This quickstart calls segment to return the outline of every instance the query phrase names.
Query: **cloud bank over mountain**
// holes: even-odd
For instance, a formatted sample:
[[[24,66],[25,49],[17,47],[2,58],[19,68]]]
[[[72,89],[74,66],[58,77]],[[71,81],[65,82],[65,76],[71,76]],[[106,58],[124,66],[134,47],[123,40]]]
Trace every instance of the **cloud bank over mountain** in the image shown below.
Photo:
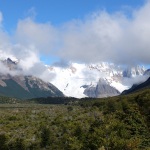
[[[41,71],[38,66],[45,72],[47,79],[47,74],[43,64],[40,59],[40,55],[45,55],[48,57],[52,55],[57,56],[61,60],[70,61],[74,61],[86,63],[92,63],[104,61],[107,62],[113,62],[113,63],[130,65],[142,63],[145,64],[150,64],[150,44],[149,40],[150,34],[150,1],[147,1],[144,6],[137,9],[133,9],[131,13],[130,11],[130,16],[122,11],[109,14],[106,10],[102,10],[93,13],[86,16],[84,20],[75,19],[56,27],[51,22],[43,23],[39,23],[35,21],[34,17],[28,17],[24,19],[18,20],[18,23],[16,29],[13,34],[9,35],[3,26],[3,16],[1,11],[0,14],[0,51],[4,53],[9,56],[14,56],[21,60],[19,65],[23,68],[25,73],[36,74],[41,74]]]
[[[84,21],[78,20],[80,21],[76,20],[65,26],[65,32],[63,35],[63,47],[61,52],[61,56],[67,59],[71,59],[88,62],[101,61],[109,61],[117,63],[125,64],[140,63],[150,63],[150,44],[149,40],[150,32],[150,16],[149,18],[150,10],[150,0],[144,6],[136,10],[132,11],[131,17],[129,17],[122,12],[117,12],[113,14],[109,14],[108,12],[102,11],[95,13],[88,17]]]

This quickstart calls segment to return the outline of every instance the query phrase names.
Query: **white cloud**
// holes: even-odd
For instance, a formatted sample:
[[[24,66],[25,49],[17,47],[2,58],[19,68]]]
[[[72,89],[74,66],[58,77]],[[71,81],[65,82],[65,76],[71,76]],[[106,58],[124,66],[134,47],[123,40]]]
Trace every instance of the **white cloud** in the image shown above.
[[[7,35],[4,31],[0,30],[0,51],[3,51],[6,55],[15,56],[20,60],[20,65],[23,69],[25,74],[36,74],[37,76],[41,76],[46,79],[49,76],[45,69],[43,64],[40,59],[40,55],[44,53],[47,55],[54,54],[61,58],[59,60],[64,60],[84,62],[88,63],[104,61],[112,62],[120,64],[145,63],[150,63],[150,44],[149,40],[150,34],[150,0],[145,5],[138,9],[132,11],[132,17],[128,17],[125,13],[121,12],[116,12],[112,14],[105,11],[96,12],[88,16],[83,20],[74,20],[64,24],[60,27],[56,27],[49,23],[37,23],[32,16],[18,21],[16,31],[14,31],[14,35],[12,36]],[[0,11],[0,24],[2,23],[3,19],[2,13]],[[36,10],[32,9],[28,11],[34,14]],[[38,65],[40,66],[38,70]]]
[[[150,63],[150,44],[149,40],[150,34],[150,16],[149,18],[150,10],[150,0],[145,5],[138,9],[132,11],[132,17],[126,16],[126,13],[120,12],[116,12],[111,14],[105,11],[96,12],[88,16],[83,20],[74,20],[62,25],[62,26],[56,28],[52,24],[48,23],[39,23],[35,22],[33,18],[27,18],[18,22],[17,28],[14,36],[17,44],[18,43],[30,49],[29,47],[34,47],[34,52],[39,54],[55,54],[63,60],[84,62],[88,63],[101,61],[118,63],[121,64],[146,63]]]
[[[90,17],[88,17],[83,21],[74,21],[70,23],[65,26],[62,40],[63,46],[60,51],[59,55],[65,59],[71,60],[89,62],[106,61],[125,64],[138,63],[150,63],[150,44],[149,40],[150,34],[150,16],[149,18],[150,10],[150,2],[148,1],[144,6],[139,9],[132,12],[132,17],[128,17],[122,12],[117,12],[113,14],[110,14],[105,11],[103,11],[96,13]]]
[[[16,41],[25,46],[28,45],[32,45],[37,49],[35,50],[39,50],[43,53],[50,53],[52,49],[53,49],[56,44],[57,40],[57,30],[49,23],[41,24],[43,23],[38,23],[34,22],[34,20],[30,18],[25,18],[27,19],[21,20],[19,21],[17,27],[15,36],[16,40]]]
[[[82,22],[77,23],[79,22],[74,23],[74,22],[66,26],[68,29],[66,33],[64,33],[63,38],[63,49],[60,53],[62,57],[69,59],[73,59],[81,61],[89,62],[98,61],[111,61],[116,55],[116,46],[120,39],[122,35],[122,31],[121,26],[122,20],[117,18],[121,16],[120,15],[116,15],[112,16],[105,12],[101,12],[95,15]]]
[[[123,79],[122,83],[126,86],[131,87],[133,86],[131,85],[140,84],[146,81],[149,77],[150,76],[137,76],[133,78],[123,78]]]
[[[4,74],[18,75],[20,74],[29,75],[33,75],[42,79],[45,81],[50,81],[54,76],[54,74],[49,73],[47,69],[40,59],[40,52],[42,53],[44,52],[43,48],[45,45],[48,49],[49,47],[49,46],[44,44],[51,44],[49,43],[48,43],[49,39],[45,39],[48,41],[44,43],[44,38],[47,38],[47,37],[43,35],[48,34],[48,28],[50,27],[47,27],[47,30],[42,32],[42,28],[41,28],[40,32],[38,29],[34,29],[38,31],[35,33],[30,32],[32,36],[30,38],[30,34],[29,30],[22,32],[24,34],[18,36],[18,32],[20,33],[18,29],[17,30],[16,34],[12,37],[8,35],[2,30],[0,32],[0,59],[4,60],[5,59],[10,58],[14,60],[18,59],[19,61],[18,67],[22,69],[16,70],[11,70],[1,63],[0,64],[0,68],[1,68],[0,72]],[[38,28],[38,23],[37,25],[32,21],[29,23],[33,24],[33,28]],[[25,27],[24,25],[23,29],[26,28],[27,30],[30,25]],[[43,39],[43,41],[40,41],[40,38]],[[49,50],[47,49],[44,51],[46,52]],[[14,43],[14,37],[16,38]],[[42,26],[44,29],[44,25]],[[35,35],[35,39],[34,37],[33,35]],[[32,27],[32,25],[31,24],[31,29]]]
[[[1,70],[0,68],[0,74],[5,74],[3,75],[8,74],[9,74],[13,76],[15,75],[19,75],[21,73],[19,71],[15,70],[11,70],[7,67],[1,62],[0,61],[0,66]]]
[[[17,67],[21,68],[21,70],[13,71],[11,70],[1,63],[0,62],[1,73],[6,74],[16,75],[20,74],[29,75],[33,75],[42,79],[46,81],[50,81],[54,76],[54,74],[49,73],[49,72],[45,66],[41,61],[40,59],[40,55],[41,53],[48,54],[52,52],[52,46],[57,38],[54,38],[56,33],[55,29],[49,23],[43,24],[39,24],[35,22],[34,22],[33,18],[27,18],[19,21],[15,32],[13,36],[9,36],[2,28],[0,31],[0,59],[4,60],[5,59],[9,57],[10,58],[14,60],[17,58],[19,61],[19,66]]]

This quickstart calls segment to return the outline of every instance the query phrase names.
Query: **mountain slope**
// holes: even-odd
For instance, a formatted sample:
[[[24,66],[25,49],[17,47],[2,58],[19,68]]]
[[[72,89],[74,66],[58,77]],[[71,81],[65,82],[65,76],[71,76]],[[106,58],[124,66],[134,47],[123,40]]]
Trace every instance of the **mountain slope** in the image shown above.
[[[130,89],[123,91],[122,95],[123,94],[129,94],[143,89],[150,88],[150,79],[149,77],[147,81],[146,79],[146,81],[142,83],[137,85],[133,85]]]
[[[0,95],[5,96],[19,98],[27,99],[26,98],[32,97],[30,93],[20,86],[18,83],[11,79],[6,79],[8,80],[3,80],[3,82],[7,85],[5,86],[0,86]]]
[[[47,83],[38,78],[31,76],[13,76],[13,77],[9,75],[6,76],[4,75],[0,77],[0,95],[5,96],[13,97],[23,99],[27,99],[40,97],[44,97],[53,96],[51,97],[58,96],[56,97],[60,96],[62,97],[64,96],[62,92],[57,89],[56,87],[49,83]],[[4,78],[5,76],[5,80]]]
[[[30,75],[26,75],[26,76],[22,74],[22,68],[19,67],[17,59],[14,62],[12,59],[8,58],[0,61],[1,65],[5,68],[3,69],[8,71],[1,71],[0,74],[0,95],[5,96],[13,97],[21,99],[28,99],[42,97],[57,97],[61,96],[62,97],[64,96],[62,92],[49,82],[45,82],[42,80],[36,77]],[[19,71],[21,72],[16,72]]]

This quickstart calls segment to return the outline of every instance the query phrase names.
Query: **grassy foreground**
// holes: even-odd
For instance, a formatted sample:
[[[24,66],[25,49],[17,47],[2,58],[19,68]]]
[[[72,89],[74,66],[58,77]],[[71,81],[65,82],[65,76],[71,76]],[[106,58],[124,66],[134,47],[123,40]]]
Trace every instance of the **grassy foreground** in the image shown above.
[[[19,104],[19,101],[13,99],[13,103],[9,98],[9,103],[13,104],[0,104],[0,150],[46,150],[44,149],[53,150],[150,150],[150,90],[146,90],[127,96],[120,96],[111,98],[99,99],[84,99],[64,105],[37,104],[33,103],[23,104]],[[3,103],[5,103],[5,98],[3,98]]]

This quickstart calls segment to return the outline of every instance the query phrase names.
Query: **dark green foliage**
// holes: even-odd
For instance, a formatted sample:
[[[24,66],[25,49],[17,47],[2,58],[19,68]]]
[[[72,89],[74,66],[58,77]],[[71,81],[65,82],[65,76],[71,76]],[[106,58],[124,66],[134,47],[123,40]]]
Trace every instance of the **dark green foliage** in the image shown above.
[[[23,140],[20,136],[20,138],[18,138],[13,141],[8,142],[7,149],[16,150],[26,150],[27,147],[26,146],[24,142],[24,138]]]
[[[41,147],[47,147],[45,146],[49,145],[50,139],[50,132],[49,128],[44,126],[45,127],[41,127]]]
[[[26,148],[24,142],[25,141],[21,138],[17,138],[14,144],[14,149],[19,150],[25,150]]]
[[[2,150],[6,150],[7,148],[7,138],[6,134],[2,132],[1,134],[0,132],[0,149]]]
[[[48,98],[40,97],[42,98],[37,98],[26,100],[25,101],[26,103],[30,103],[43,104],[63,104],[68,105],[79,101],[80,100],[75,98],[69,97],[46,97]]]
[[[70,98],[43,98],[31,100],[26,104],[1,104],[0,109],[0,149],[23,150],[67,150],[150,150],[150,90],[145,90],[143,91],[126,96],[119,96],[110,98],[98,99],[92,99],[86,98],[81,100]],[[56,104],[60,103],[66,105],[49,105],[47,104],[52,103]]]
[[[15,98],[8,97],[0,96],[0,104],[12,104],[21,103],[21,101]]]
[[[69,106],[67,107],[68,111],[72,111],[73,109],[73,107],[71,106]]]

